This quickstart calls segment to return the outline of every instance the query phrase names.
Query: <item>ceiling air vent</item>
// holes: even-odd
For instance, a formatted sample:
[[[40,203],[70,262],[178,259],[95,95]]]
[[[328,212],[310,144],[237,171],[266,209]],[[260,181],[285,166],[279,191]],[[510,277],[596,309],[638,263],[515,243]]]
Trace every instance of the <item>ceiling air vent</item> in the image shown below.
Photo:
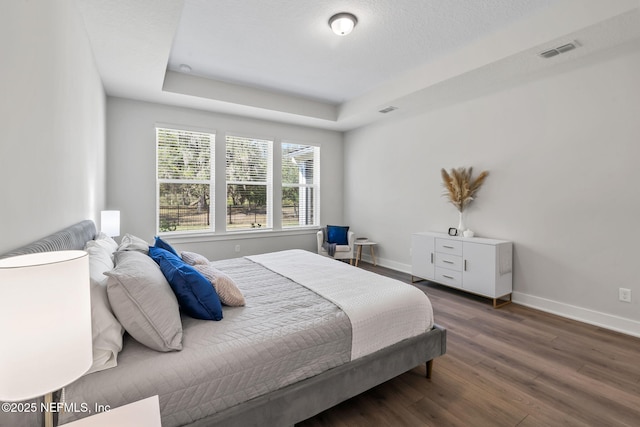
[[[569,43],[562,46],[556,48],[556,49],[559,53],[563,53],[567,52],[576,48],[576,45],[573,43]]]
[[[385,114],[398,109],[398,107],[392,106],[388,106],[382,109],[378,112]]]
[[[570,51],[574,49],[578,46],[578,44],[575,40],[574,42],[568,43],[564,45],[539,53],[539,57],[540,56],[544,58],[550,58],[566,52]]]
[[[541,53],[538,55],[544,58],[550,58],[560,54],[560,52],[559,51],[555,49],[550,49],[552,50],[548,50]]]

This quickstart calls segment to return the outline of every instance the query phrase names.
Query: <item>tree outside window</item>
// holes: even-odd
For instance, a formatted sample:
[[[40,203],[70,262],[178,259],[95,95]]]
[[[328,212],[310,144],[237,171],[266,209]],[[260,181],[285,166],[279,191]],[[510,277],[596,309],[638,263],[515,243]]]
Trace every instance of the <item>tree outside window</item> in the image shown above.
[[[268,140],[226,135],[226,170],[227,192],[227,218],[226,227],[228,231],[233,231],[251,229],[267,229],[272,227],[271,213],[272,171],[272,141]]]
[[[213,164],[210,160],[214,157],[215,134],[160,128],[156,128],[157,152],[157,228],[159,232],[213,230],[212,214],[213,210]]]

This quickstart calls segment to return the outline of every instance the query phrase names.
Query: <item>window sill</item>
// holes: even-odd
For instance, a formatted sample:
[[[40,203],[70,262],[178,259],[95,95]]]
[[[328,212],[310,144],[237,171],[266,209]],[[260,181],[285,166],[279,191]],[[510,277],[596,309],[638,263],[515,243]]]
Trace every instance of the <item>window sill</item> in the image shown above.
[[[219,241],[254,239],[280,237],[285,237],[299,235],[315,235],[321,228],[314,226],[312,227],[297,228],[277,230],[250,230],[236,231],[214,232],[190,232],[178,233],[174,232],[168,233],[157,234],[170,243],[191,243]]]

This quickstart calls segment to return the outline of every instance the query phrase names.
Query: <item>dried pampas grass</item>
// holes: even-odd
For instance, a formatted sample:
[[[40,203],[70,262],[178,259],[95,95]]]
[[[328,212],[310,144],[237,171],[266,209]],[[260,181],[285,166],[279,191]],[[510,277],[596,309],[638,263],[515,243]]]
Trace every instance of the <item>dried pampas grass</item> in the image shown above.
[[[475,197],[478,191],[484,182],[489,173],[488,171],[482,171],[474,180],[472,176],[473,167],[463,168],[452,169],[448,173],[445,169],[441,169],[441,173],[445,190],[442,196],[446,196],[451,203],[456,207],[459,212],[463,211]]]

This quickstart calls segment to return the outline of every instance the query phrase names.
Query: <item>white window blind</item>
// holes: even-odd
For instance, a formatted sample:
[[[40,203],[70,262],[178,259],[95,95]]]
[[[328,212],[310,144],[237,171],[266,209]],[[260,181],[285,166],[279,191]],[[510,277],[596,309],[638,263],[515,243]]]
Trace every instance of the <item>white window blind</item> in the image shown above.
[[[272,228],[272,149],[273,141],[232,135],[226,135],[226,173],[227,195],[227,230],[240,230]]]
[[[157,232],[166,232],[204,230],[213,230],[214,184],[214,178],[215,138],[216,134],[164,128],[156,128],[157,158]]]
[[[287,142],[282,142],[282,227],[297,227],[318,225],[318,201],[320,178],[319,158],[320,148],[318,147]]]

